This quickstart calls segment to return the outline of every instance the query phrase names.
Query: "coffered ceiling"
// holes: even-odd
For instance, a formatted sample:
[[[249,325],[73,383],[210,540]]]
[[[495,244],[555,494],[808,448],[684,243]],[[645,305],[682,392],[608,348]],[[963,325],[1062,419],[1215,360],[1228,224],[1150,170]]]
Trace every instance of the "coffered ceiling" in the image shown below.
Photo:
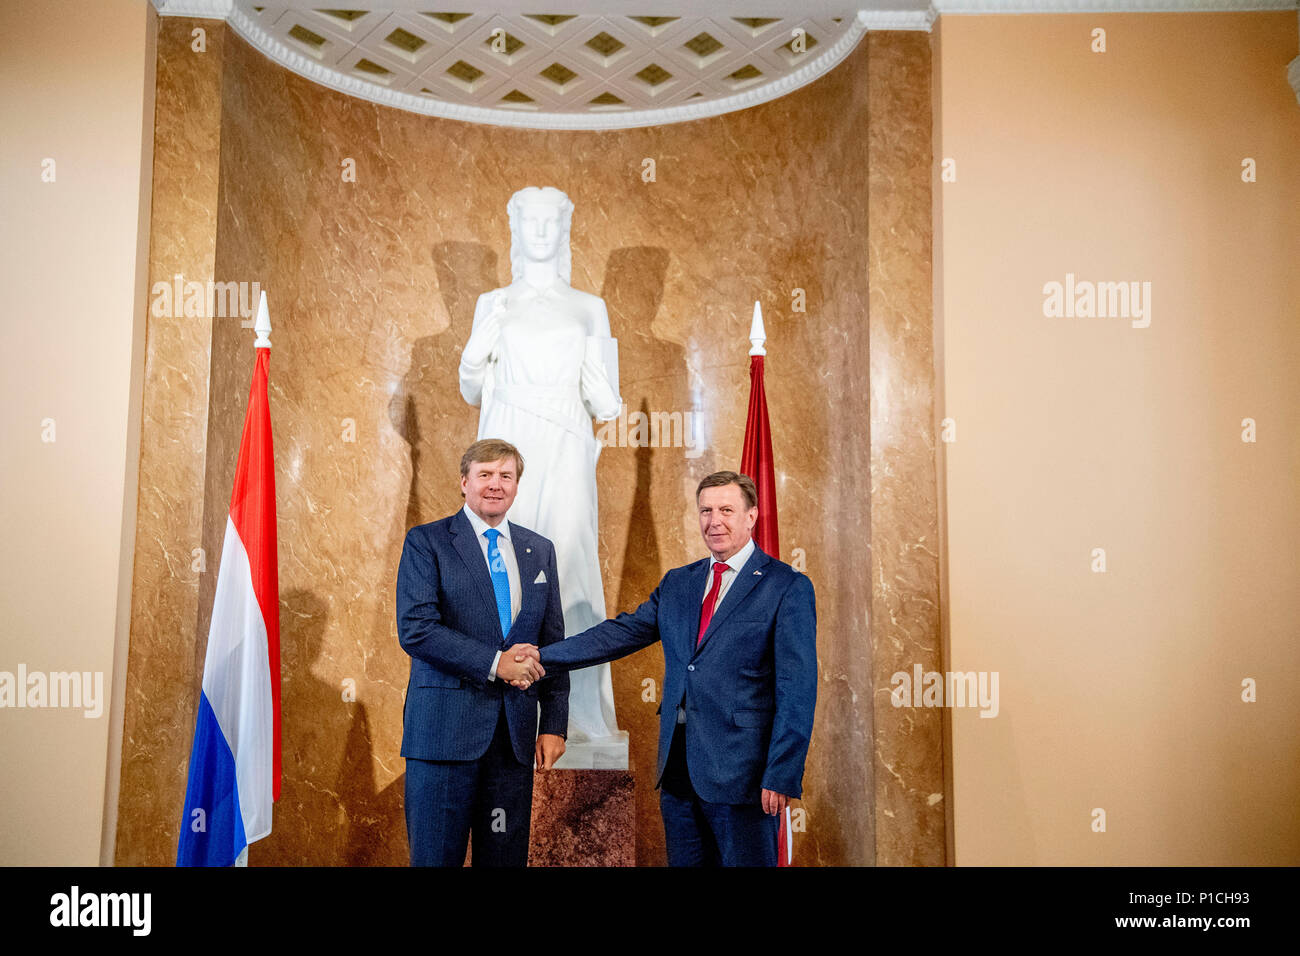
[[[930,29],[937,10],[1026,12],[1055,8],[1060,12],[1105,8],[1259,8],[1294,0],[1028,0],[712,0],[707,4],[677,0],[565,0],[557,13],[536,12],[536,0],[498,0],[490,5],[452,0],[447,10],[436,7],[441,0],[377,0],[352,7],[326,7],[330,0],[152,0],[163,15],[224,18],[241,37],[276,62],[323,85],[395,108],[468,121],[534,128],[602,129],[663,124],[716,115],[776,98],[823,75],[848,55],[867,29]]]
[[[245,12],[269,37],[338,74],[428,101],[529,114],[620,114],[716,101],[773,84],[830,55],[838,60],[861,32],[854,17],[707,17],[656,15],[610,16],[567,14],[521,14],[343,9],[304,9],[281,3],[249,4]]]

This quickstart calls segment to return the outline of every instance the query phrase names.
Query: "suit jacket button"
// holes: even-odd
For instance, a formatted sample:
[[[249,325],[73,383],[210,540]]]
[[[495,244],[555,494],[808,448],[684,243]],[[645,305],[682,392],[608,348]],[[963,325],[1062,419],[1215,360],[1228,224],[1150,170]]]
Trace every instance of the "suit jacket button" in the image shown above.
[[[692,672],[695,670],[695,666],[693,664],[689,664],[687,669]]]

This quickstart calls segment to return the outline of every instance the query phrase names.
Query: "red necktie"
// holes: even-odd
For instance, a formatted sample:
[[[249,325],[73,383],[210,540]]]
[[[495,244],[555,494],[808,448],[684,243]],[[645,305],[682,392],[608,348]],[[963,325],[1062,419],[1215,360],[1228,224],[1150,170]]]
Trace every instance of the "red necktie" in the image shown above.
[[[697,639],[697,648],[709,626],[717,601],[721,585],[722,575],[730,566],[725,563],[714,563],[712,567],[714,576],[712,586],[704,601],[701,612],[699,633]]]

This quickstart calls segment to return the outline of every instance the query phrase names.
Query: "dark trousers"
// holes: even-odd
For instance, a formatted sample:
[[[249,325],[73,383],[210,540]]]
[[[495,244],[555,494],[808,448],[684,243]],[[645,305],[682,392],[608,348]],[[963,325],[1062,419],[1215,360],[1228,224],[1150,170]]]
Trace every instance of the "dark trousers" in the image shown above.
[[[492,742],[483,756],[473,761],[430,761],[406,758],[405,813],[412,866],[463,866],[470,834],[474,833],[472,866],[527,866],[533,779],[533,766],[519,763],[510,742],[505,713],[502,708]]]
[[[763,812],[761,804],[756,801],[751,805],[710,803],[700,798],[691,784],[686,758],[684,726],[679,724],[674,734],[661,786],[660,800],[669,866],[677,867],[726,866],[777,866],[778,817]]]

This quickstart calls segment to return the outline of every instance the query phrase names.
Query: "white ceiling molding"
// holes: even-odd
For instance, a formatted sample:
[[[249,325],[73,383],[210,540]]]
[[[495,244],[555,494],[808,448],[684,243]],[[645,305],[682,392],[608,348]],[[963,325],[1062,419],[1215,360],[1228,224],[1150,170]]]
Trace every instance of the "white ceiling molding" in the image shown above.
[[[1296,0],[931,0],[932,8],[936,15],[1019,14],[1122,13],[1135,12],[1239,12],[1295,9]]]
[[[932,7],[926,10],[884,10],[864,9],[857,12],[858,19],[865,23],[868,31],[898,30],[930,32],[938,14]]]
[[[604,130],[668,124],[715,116],[773,100],[818,79],[843,60],[868,30],[928,30],[942,14],[1168,12],[1294,9],[1296,0],[930,0],[928,9],[905,9],[928,0],[864,0],[896,8],[842,12],[837,0],[712,0],[708,18],[684,12],[670,0],[661,0],[653,17],[643,15],[642,0],[568,0],[566,7],[585,12],[541,15],[518,12],[428,13],[440,0],[375,0],[355,9],[322,8],[328,0],[151,0],[161,15],[220,19],[269,59],[316,83],[352,96],[423,115],[518,128]],[[798,54],[790,42],[797,29],[803,31],[808,50]],[[1287,74],[1300,99],[1299,57]],[[521,5],[502,0],[496,5],[507,10]],[[536,0],[527,0],[519,9],[537,8]]]
[[[161,15],[172,16],[217,19],[225,19],[233,8],[233,0],[152,0],[155,7]]]

